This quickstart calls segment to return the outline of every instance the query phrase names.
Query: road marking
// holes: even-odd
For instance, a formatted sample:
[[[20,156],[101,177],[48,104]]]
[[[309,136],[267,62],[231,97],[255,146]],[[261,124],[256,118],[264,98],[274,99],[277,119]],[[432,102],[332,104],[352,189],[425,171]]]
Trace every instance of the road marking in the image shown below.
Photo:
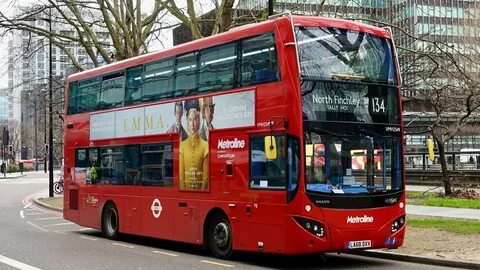
[[[43,218],[38,218],[33,220],[47,220],[58,219],[62,219],[62,217],[47,217]]]
[[[179,255],[171,253],[164,252],[155,250],[154,249],[153,253],[161,254],[164,255],[176,257],[179,256]]]
[[[41,213],[37,212],[33,213],[27,213],[26,210],[27,211],[31,209],[27,209],[26,208],[25,213],[26,216],[41,215],[45,215],[49,213]],[[35,210],[36,209],[32,209],[30,210]]]
[[[24,219],[25,218],[24,214],[24,211],[22,210],[21,209],[20,214],[21,218]]]
[[[97,229],[87,228],[83,228],[78,230],[81,231],[92,230],[96,230]]]
[[[30,207],[32,203],[33,202],[30,202],[23,207],[25,209]]]
[[[23,270],[42,270],[39,268],[37,268],[33,266],[25,264],[15,260],[8,258],[4,256],[0,255],[0,262],[11,266],[18,269]]]
[[[236,266],[233,265],[225,264],[211,261],[205,260],[201,260],[201,262],[215,265],[227,267],[232,268]]]
[[[80,236],[80,238],[93,241],[97,241],[98,239],[97,238],[82,236]]]
[[[33,222],[28,221],[27,223],[36,228],[41,230],[45,232],[47,232],[49,231],[39,226],[32,223]]]
[[[65,223],[61,223],[53,224],[43,225],[46,226],[56,226],[71,225],[75,223],[69,222]]]
[[[134,247],[133,246],[117,243],[112,243],[112,245],[120,246],[123,247],[133,249]]]

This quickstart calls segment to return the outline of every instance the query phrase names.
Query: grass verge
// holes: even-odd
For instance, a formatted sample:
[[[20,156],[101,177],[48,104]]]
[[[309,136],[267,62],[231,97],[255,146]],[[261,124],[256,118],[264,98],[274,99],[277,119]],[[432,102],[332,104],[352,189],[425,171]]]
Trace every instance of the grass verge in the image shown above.
[[[429,192],[425,193],[421,192],[407,192],[407,204],[419,205],[432,206],[444,207],[461,208],[476,209],[480,209],[480,199],[466,199],[452,198],[446,197],[442,194],[434,192]]]
[[[422,228],[429,228],[446,230],[447,231],[462,234],[480,234],[480,222],[476,221],[464,220],[442,219],[428,218],[430,219],[407,219],[407,226]]]

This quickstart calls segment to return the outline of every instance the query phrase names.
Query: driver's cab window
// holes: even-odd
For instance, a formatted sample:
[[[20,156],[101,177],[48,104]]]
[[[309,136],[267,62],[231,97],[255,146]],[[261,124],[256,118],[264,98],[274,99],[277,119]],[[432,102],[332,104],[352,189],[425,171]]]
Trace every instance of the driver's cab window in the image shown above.
[[[275,144],[276,155],[273,159],[266,154],[265,136],[251,137],[250,146],[251,144],[250,153],[250,160],[251,164],[250,175],[250,188],[269,189],[286,189],[287,167],[287,140],[286,136],[272,136]]]

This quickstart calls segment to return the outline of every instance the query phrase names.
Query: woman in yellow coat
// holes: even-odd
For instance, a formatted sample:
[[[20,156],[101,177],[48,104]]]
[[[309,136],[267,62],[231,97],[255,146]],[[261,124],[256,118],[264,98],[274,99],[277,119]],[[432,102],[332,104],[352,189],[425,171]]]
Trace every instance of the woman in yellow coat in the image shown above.
[[[197,99],[185,101],[184,105],[187,121],[187,131],[189,135],[186,140],[185,140],[180,143],[179,160],[180,189],[187,190],[191,189],[198,190],[208,190],[208,143],[200,137],[199,133],[200,123],[200,107]]]

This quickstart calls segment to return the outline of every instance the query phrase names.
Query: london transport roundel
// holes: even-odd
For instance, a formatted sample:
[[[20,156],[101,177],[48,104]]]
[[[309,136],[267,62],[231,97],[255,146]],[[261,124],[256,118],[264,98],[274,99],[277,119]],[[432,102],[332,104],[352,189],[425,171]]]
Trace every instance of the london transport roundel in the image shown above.
[[[160,200],[156,198],[157,199],[154,199],[152,203],[151,208],[152,213],[155,218],[159,218],[163,209],[161,204]]]

